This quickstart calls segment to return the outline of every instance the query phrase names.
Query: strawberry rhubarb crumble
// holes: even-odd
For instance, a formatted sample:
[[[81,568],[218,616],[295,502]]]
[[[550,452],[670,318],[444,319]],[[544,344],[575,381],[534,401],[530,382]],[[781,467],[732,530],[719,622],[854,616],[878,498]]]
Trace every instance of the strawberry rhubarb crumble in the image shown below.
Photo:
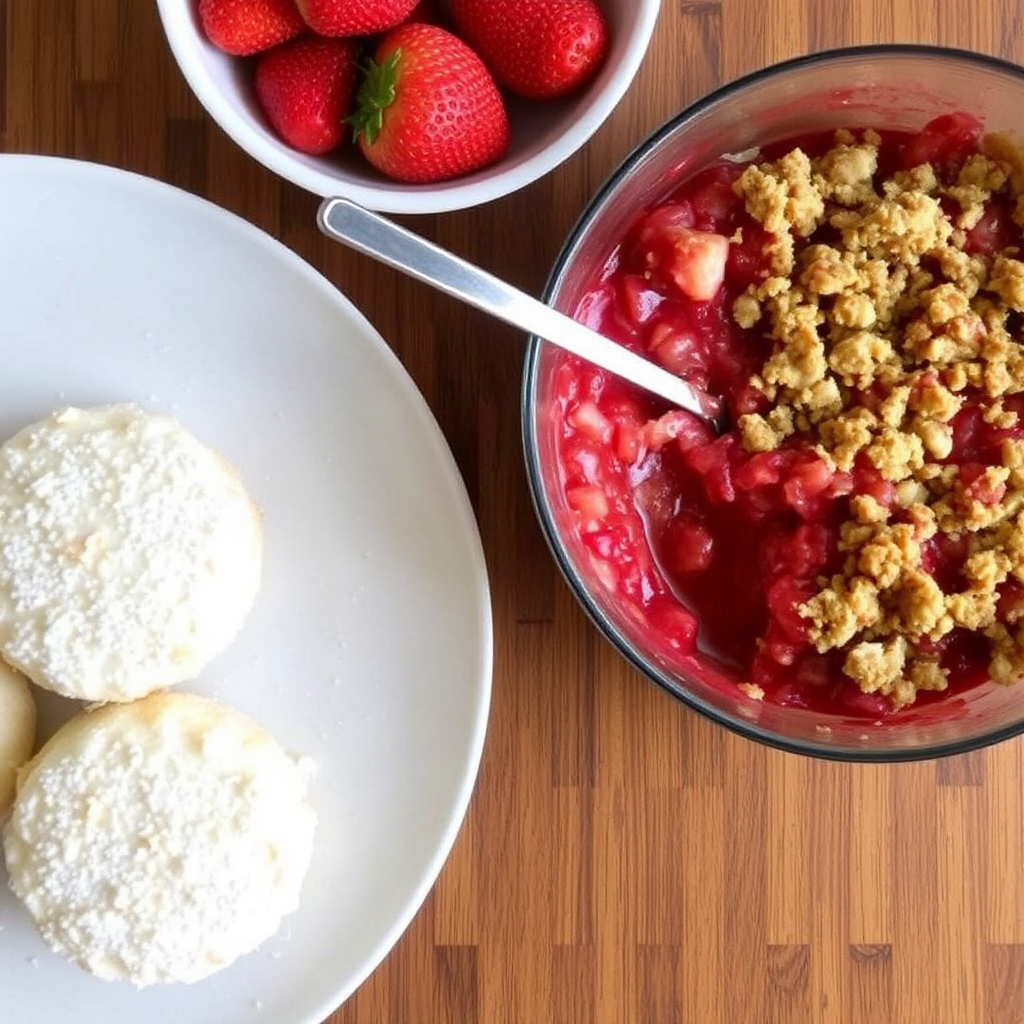
[[[1024,675],[1024,307],[1024,161],[1006,141],[985,135],[975,119],[959,113],[938,118],[918,133],[843,130],[775,145],[748,163],[722,159],[637,219],[576,312],[578,317],[727,400],[733,427],[719,437],[689,413],[670,409],[598,369],[567,358],[558,376],[559,455],[567,502],[598,575],[654,636],[661,656],[686,667],[715,664],[733,675],[750,698],[875,717],[984,682],[1011,683]]]

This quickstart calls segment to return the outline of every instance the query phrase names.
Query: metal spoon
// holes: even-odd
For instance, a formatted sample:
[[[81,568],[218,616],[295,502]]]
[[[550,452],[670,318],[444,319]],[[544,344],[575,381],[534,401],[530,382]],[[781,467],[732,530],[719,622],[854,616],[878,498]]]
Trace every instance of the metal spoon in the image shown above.
[[[711,422],[718,430],[721,426],[722,400],[700,391],[668,371],[444,249],[401,226],[344,198],[328,198],[318,207],[318,226],[326,235],[500,319],[559,346]]]

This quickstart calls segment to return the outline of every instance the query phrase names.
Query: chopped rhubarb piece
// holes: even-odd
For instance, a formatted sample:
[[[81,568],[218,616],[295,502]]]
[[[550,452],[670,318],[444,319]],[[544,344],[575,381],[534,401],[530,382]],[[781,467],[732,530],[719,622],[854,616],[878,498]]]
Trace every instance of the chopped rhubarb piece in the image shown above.
[[[605,493],[599,486],[585,485],[572,488],[566,492],[566,498],[570,506],[579,512],[584,521],[591,524],[603,520],[608,515],[610,508],[609,502]]]
[[[648,347],[656,361],[666,369],[702,388],[706,388],[709,380],[709,354],[705,346],[699,342],[694,331],[686,327],[660,322],[652,331],[648,341]]]
[[[620,461],[627,464],[632,464],[638,461],[644,451],[643,433],[641,428],[635,424],[623,421],[615,424],[613,435],[613,445],[615,454]]]
[[[700,474],[708,499],[714,504],[730,503],[736,499],[729,456],[737,442],[733,436],[725,435],[708,444],[690,448],[684,454],[684,459],[690,467]]]
[[[568,412],[567,421],[582,435],[594,441],[605,443],[609,441],[612,435],[613,424],[600,410],[595,402],[591,400],[584,400]]]
[[[687,411],[681,410],[673,410],[656,420],[650,421],[644,426],[644,438],[649,451],[658,452],[671,441],[678,440],[683,449],[697,444],[709,442],[713,437],[706,423]]]
[[[714,298],[723,283],[730,242],[726,237],[715,233],[679,228],[670,234],[671,251],[661,268],[671,279],[683,295],[696,301],[709,301]]]
[[[657,311],[664,299],[662,294],[651,288],[646,278],[640,274],[627,274],[622,277],[620,299],[623,313],[629,324],[636,327],[647,323]]]
[[[781,450],[756,453],[738,466],[734,473],[734,484],[742,492],[776,485],[781,480],[785,464],[788,460],[788,453]]]
[[[782,490],[787,504],[805,520],[822,519],[828,512],[827,504],[835,473],[823,460],[816,458],[811,460],[801,462],[792,468],[782,486]]]

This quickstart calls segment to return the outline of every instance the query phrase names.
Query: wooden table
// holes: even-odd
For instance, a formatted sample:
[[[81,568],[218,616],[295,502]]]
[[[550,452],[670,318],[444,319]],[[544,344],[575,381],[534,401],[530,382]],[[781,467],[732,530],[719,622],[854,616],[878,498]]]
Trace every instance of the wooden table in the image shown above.
[[[453,302],[322,239],[313,225],[316,200],[256,165],[206,117],[173,64],[151,0],[0,0],[0,150],[65,155],[114,164],[174,183],[235,211],[281,239],[343,288],[394,347],[431,405],[455,452],[477,512],[493,585],[496,655],[492,719],[477,790],[460,838],[429,900],[385,963],[330,1020],[334,1024],[670,1023],[1019,1024],[1024,1020],[1024,740],[948,761],[885,767],[849,766],[785,756],[732,736],[679,706],[631,670],[589,626],[553,568],[527,497],[519,440],[519,393],[523,340]],[[542,182],[482,209],[415,220],[417,230],[537,292],[563,238],[587,197],[626,152],[663,119],[719,82],[782,57],[837,45],[894,40],[952,44],[1024,61],[1024,19],[1015,0],[666,0],[649,55],[627,98],[586,149]]]

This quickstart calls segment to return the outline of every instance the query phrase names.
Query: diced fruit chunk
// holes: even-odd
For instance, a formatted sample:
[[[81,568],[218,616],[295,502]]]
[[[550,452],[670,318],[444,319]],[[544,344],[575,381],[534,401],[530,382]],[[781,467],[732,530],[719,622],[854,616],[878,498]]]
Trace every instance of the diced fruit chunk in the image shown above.
[[[644,438],[648,449],[656,452],[672,441],[676,441],[682,451],[700,444],[707,444],[714,438],[706,423],[687,411],[681,410],[672,410],[656,420],[650,421],[644,426]]]
[[[714,298],[723,283],[730,241],[722,235],[680,227],[667,233],[668,249],[659,268],[671,279],[682,294],[695,301],[707,302]]]
[[[605,519],[610,511],[610,506],[605,492],[599,487],[595,485],[583,485],[571,489],[566,492],[566,498],[570,506],[579,512],[585,522],[592,523]]]
[[[595,441],[608,442],[612,436],[613,424],[600,410],[594,401],[588,399],[581,402],[567,414],[567,421],[582,435]]]

